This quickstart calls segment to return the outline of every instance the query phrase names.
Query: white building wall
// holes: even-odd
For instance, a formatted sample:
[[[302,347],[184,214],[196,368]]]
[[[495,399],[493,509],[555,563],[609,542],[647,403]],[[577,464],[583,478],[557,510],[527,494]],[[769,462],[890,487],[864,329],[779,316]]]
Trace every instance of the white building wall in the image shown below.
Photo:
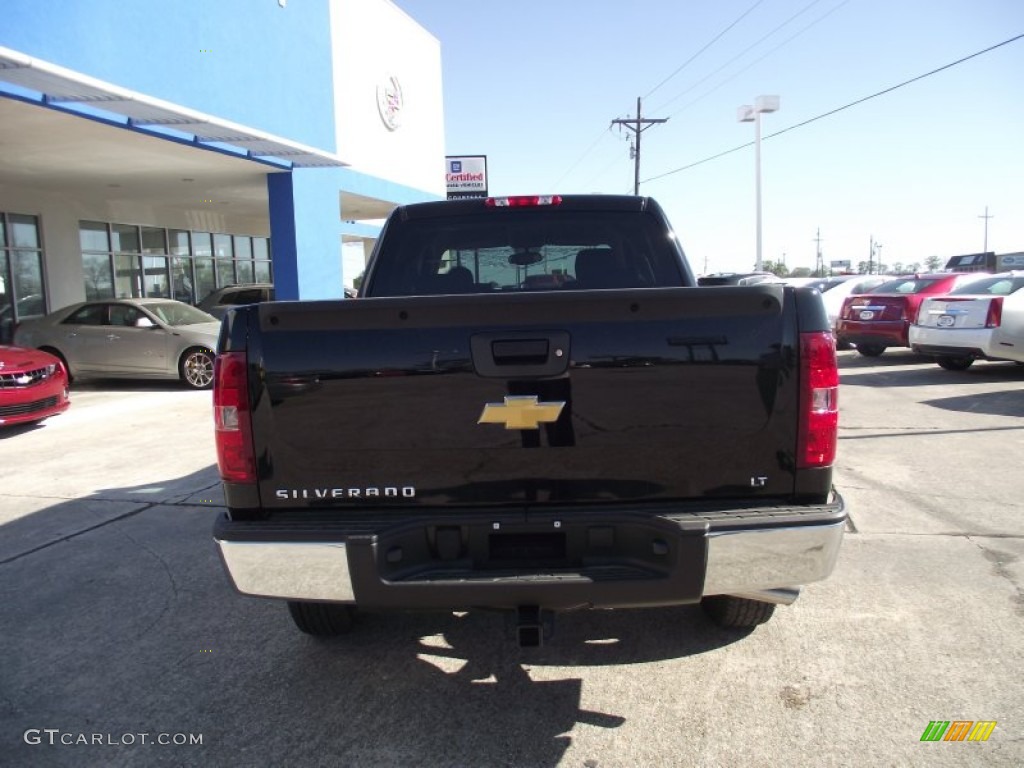
[[[331,6],[334,88],[334,104],[338,153],[353,160],[353,170],[440,195],[445,196],[443,98],[440,42],[389,0],[333,0]],[[400,85],[401,101],[396,113],[397,125],[389,126],[378,107],[378,90],[390,88],[392,78]]]

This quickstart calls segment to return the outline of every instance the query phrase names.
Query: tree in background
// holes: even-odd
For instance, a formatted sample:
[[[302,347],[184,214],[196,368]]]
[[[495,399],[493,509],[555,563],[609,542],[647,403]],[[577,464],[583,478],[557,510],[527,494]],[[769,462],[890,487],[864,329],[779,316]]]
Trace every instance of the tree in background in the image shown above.
[[[935,271],[939,269],[942,263],[940,257],[934,255],[929,257],[925,260],[925,264],[927,268],[931,271]]]
[[[883,263],[875,262],[862,261],[858,262],[857,269],[858,274],[886,274],[890,272],[889,267]]]
[[[788,270],[785,264],[781,261],[777,262],[769,260],[764,260],[762,263],[762,271],[769,272],[783,278],[789,274]]]

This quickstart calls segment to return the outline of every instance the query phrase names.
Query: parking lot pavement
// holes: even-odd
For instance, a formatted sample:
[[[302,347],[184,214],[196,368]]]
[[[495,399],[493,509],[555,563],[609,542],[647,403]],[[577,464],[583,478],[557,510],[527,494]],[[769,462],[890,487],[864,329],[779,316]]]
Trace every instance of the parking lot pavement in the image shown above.
[[[0,561],[162,503],[222,506],[223,500],[215,467],[216,457],[212,442],[212,419],[209,392],[184,390],[172,383],[104,382],[100,384],[74,385],[70,410],[37,426],[17,427],[0,432],[0,521],[5,535],[0,539]]]
[[[210,435],[209,395],[166,387],[82,390],[70,411],[41,427],[0,438],[0,543],[0,763],[23,766],[217,765],[624,766],[1024,765],[1024,703],[1018,679],[1024,660],[1020,634],[1024,613],[1024,519],[1014,458],[1024,455],[1024,367],[992,365],[955,375],[897,351],[871,361],[843,352],[841,441],[836,477],[853,515],[836,572],[752,633],[727,633],[711,627],[697,608],[579,613],[559,617],[555,637],[541,649],[520,650],[507,638],[504,617],[492,613],[367,615],[352,637],[321,643],[296,632],[281,604],[235,595],[219,564],[209,532],[220,505]],[[924,730],[934,721],[996,721],[985,743],[921,742]]]

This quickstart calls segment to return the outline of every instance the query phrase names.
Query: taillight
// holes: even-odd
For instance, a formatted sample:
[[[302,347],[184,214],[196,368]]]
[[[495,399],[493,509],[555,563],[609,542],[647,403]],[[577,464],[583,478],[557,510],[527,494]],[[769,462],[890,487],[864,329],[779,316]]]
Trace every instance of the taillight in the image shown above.
[[[813,332],[800,334],[800,422],[797,463],[798,468],[829,467],[835,460],[838,432],[838,397],[839,377],[834,338],[830,332]]]
[[[546,196],[528,196],[492,197],[485,200],[486,207],[528,207],[558,205],[562,203],[562,197],[558,195],[548,195]]]
[[[994,328],[999,327],[1001,323],[1002,307],[1003,297],[995,297],[989,300],[989,305],[985,323],[985,328]]]
[[[256,483],[255,461],[250,418],[250,409],[247,385],[247,356],[239,351],[219,354],[215,359],[213,395],[215,426],[215,438],[220,475],[225,482],[238,483]]]

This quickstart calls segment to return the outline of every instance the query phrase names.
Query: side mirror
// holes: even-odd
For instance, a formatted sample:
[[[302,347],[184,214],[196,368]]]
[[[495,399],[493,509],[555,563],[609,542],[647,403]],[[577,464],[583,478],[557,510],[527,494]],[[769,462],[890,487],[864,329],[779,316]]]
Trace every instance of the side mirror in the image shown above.
[[[157,327],[155,323],[148,317],[144,316],[138,318],[135,322],[134,327],[139,328],[152,328]]]

